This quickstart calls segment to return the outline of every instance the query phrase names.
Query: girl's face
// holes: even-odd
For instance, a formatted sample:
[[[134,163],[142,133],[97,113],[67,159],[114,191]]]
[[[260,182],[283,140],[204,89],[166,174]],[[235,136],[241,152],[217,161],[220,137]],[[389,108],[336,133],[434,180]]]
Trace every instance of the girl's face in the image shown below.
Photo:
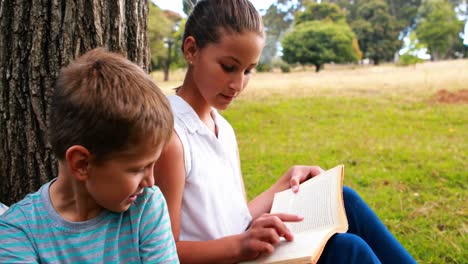
[[[211,43],[202,48],[197,50],[193,55],[193,61],[189,57],[189,62],[193,67],[193,79],[200,95],[208,105],[221,110],[226,109],[229,105],[240,93],[246,86],[250,78],[251,72],[257,64],[264,45],[264,38],[257,33],[248,31],[238,34],[229,34],[225,33],[218,43]]]

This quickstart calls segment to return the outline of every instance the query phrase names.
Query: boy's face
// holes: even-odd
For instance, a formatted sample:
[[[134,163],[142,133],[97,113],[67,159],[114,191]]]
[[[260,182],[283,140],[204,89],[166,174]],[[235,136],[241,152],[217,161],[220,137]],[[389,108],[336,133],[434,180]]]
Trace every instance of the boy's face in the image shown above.
[[[100,206],[114,212],[121,212],[126,211],[142,192],[144,187],[152,187],[154,184],[154,178],[153,174],[154,164],[161,154],[162,146],[155,147],[151,144],[146,145],[144,141],[142,144],[124,152],[115,155],[98,165],[90,165],[88,173],[88,177],[85,183],[86,188],[89,194],[95,201]]]

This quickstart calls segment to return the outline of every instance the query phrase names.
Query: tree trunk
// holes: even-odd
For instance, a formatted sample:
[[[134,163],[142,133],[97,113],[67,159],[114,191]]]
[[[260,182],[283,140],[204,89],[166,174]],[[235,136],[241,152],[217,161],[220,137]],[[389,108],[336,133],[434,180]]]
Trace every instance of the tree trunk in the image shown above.
[[[59,73],[60,68],[78,56],[95,47],[106,46],[109,50],[122,53],[128,58],[147,70],[150,62],[146,20],[148,11],[147,0],[74,0],[0,0],[0,152],[0,201],[8,205],[21,199],[27,194],[36,190],[43,184],[56,176],[57,164],[50,147],[46,141],[46,132],[48,125],[47,114],[54,83]]]
[[[315,66],[315,72],[317,73],[321,70],[322,66],[321,64],[314,64]]]
[[[166,41],[166,42],[168,50],[167,54],[167,58],[165,62],[164,69],[164,80],[165,82],[169,81],[169,78],[170,66],[172,62],[171,56],[172,52],[172,47],[174,43],[174,41],[173,40],[170,40]]]
[[[378,57],[374,57],[373,60],[373,64],[376,66],[380,65],[380,58]]]

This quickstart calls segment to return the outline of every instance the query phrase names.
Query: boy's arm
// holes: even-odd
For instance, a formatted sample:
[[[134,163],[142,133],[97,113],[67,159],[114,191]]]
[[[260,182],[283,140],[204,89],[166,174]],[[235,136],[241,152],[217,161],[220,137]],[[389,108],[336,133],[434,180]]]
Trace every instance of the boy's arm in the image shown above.
[[[15,225],[10,223],[5,219],[0,219],[0,238],[0,263],[39,263],[34,249],[30,241],[24,231],[19,227]],[[7,217],[5,215],[1,217]]]
[[[165,200],[158,188],[154,188],[154,193],[149,197],[143,213],[141,217],[140,230],[140,243],[139,247],[140,251],[140,256],[142,263],[179,263],[177,255],[176,247],[172,233],[171,226]]]

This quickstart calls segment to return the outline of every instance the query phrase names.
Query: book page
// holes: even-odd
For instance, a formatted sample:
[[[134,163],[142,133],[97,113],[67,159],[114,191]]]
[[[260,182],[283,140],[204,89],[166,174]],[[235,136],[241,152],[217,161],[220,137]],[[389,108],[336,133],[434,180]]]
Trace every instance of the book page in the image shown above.
[[[322,242],[325,241],[335,233],[333,229],[329,228],[330,229],[323,229],[319,231],[305,232],[294,236],[294,240],[291,242],[287,242],[284,238],[276,248],[274,254],[270,255],[265,255],[255,261],[255,263],[280,263],[291,259],[295,260],[291,263],[312,263],[317,261],[310,256],[316,256],[323,251],[325,244]]]
[[[298,214],[304,216],[304,221],[293,223],[285,223],[294,234],[310,230],[316,230],[339,225],[342,218],[340,215],[340,208],[342,205],[341,194],[342,190],[341,186],[342,180],[342,166],[338,166],[319,175],[301,184],[298,193],[293,193],[291,189],[281,192],[275,194],[271,213],[283,213]]]
[[[280,244],[275,247],[275,251],[269,255],[263,255],[258,259],[244,263],[316,263],[318,260],[329,238],[334,234],[338,232],[346,232],[348,228],[348,224],[344,208],[342,186],[344,171],[344,166],[340,165],[308,180],[300,185],[299,192],[294,194],[290,189],[275,194],[273,203],[271,213],[283,213],[298,214],[304,216],[304,220],[296,223],[285,223],[294,235],[294,241],[288,242],[282,237]]]

